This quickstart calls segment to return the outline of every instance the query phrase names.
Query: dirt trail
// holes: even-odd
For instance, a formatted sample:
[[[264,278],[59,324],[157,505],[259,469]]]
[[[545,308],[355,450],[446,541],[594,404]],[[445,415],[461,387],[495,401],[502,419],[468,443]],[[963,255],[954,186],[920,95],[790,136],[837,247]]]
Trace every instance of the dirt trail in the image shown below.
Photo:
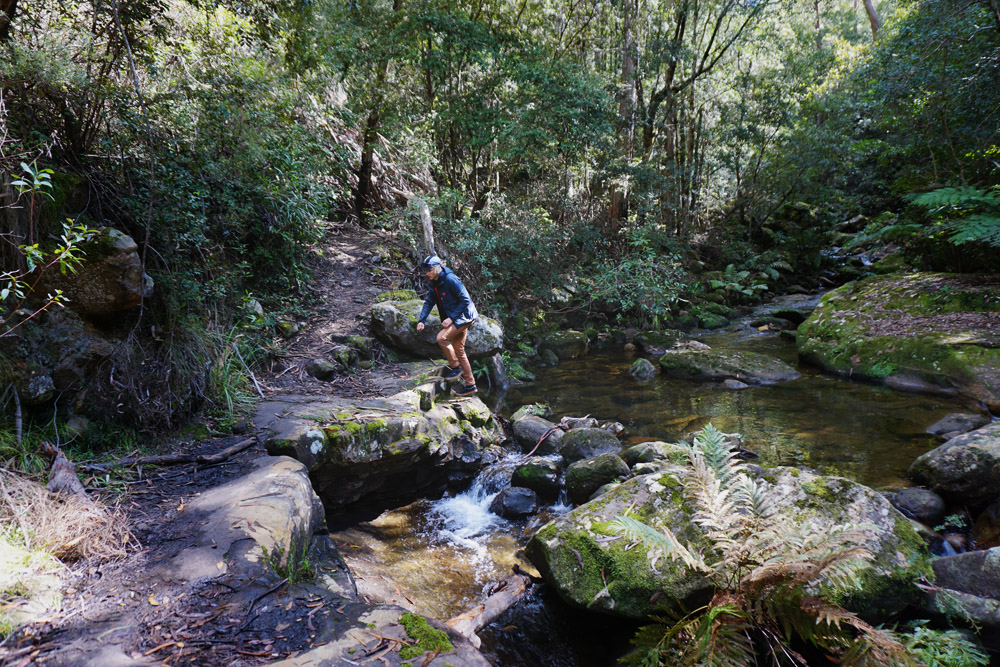
[[[62,608],[43,617],[0,644],[0,665],[45,665],[103,667],[158,664],[239,667],[267,664],[309,647],[312,639],[299,621],[312,605],[309,599],[297,599],[286,592],[277,611],[285,614],[288,622],[265,626],[249,624],[243,610],[213,602],[233,594],[222,583],[181,590],[167,586],[154,573],[156,566],[175,555],[191,527],[176,519],[180,510],[198,494],[241,476],[253,460],[267,454],[259,443],[223,463],[204,466],[189,464],[142,471],[138,480],[129,483],[119,498],[139,547],[120,562],[82,562],[65,570]],[[384,394],[404,372],[378,361],[373,369],[340,375],[330,382],[322,382],[305,373],[306,362],[329,352],[337,335],[369,335],[364,313],[378,293],[398,287],[407,274],[382,265],[384,250],[376,234],[345,225],[332,227],[315,258],[312,313],[302,321],[301,333],[279,342],[275,360],[256,377],[268,399],[288,393],[357,398]],[[212,454],[254,434],[251,424],[244,433],[209,440],[172,442],[168,449],[194,454]]]

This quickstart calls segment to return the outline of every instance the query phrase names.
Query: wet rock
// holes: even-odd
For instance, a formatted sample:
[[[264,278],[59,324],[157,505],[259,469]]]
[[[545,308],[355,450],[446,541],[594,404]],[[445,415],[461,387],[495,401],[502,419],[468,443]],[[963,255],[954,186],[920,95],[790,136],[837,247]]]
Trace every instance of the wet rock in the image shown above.
[[[300,332],[300,326],[296,322],[285,320],[279,320],[276,324],[276,328],[279,335],[284,338],[290,338],[296,335]]]
[[[416,332],[416,325],[423,303],[421,299],[410,300],[384,300],[371,307],[370,314],[370,324],[375,336],[385,344],[416,356],[430,358],[441,358],[442,354],[435,337],[442,327],[435,308],[425,322],[426,326],[422,332]],[[498,321],[481,315],[468,331],[466,346],[466,351],[471,360],[493,356],[503,349],[503,331]]]
[[[559,451],[567,463],[571,463],[608,453],[617,454],[621,451],[621,442],[615,437],[603,429],[597,428],[582,428],[570,430],[563,436]]]
[[[590,344],[589,337],[583,332],[569,330],[551,333],[544,336],[539,345],[539,351],[549,350],[557,356],[559,360],[582,358],[588,353]]]
[[[329,353],[331,359],[335,361],[340,370],[347,370],[358,363],[358,353],[354,348],[346,346],[335,346]]]
[[[310,360],[305,367],[306,373],[315,378],[322,381],[329,381],[335,378],[339,368],[337,364],[327,359],[320,358]]]
[[[535,416],[547,419],[552,416],[552,410],[548,405],[542,404],[531,404],[520,407],[511,417],[511,421],[514,422],[525,416]]]
[[[490,504],[490,512],[506,518],[514,518],[528,516],[538,511],[538,504],[536,494],[532,489],[512,486],[502,490]]]
[[[676,350],[664,354],[659,360],[659,364],[664,374],[673,377],[703,381],[723,381],[729,379],[737,380],[752,385],[770,385],[797,379],[802,375],[783,361],[763,354],[747,351],[687,350]]]
[[[972,413],[953,413],[946,416],[928,428],[926,432],[933,435],[942,436],[949,434],[956,435],[977,429],[989,423],[989,419],[984,415]]]
[[[561,486],[559,477],[560,469],[557,463],[547,458],[535,457],[516,468],[512,476],[511,485],[530,489],[534,491],[538,496],[551,499],[557,498],[561,490]]]
[[[740,390],[749,388],[750,385],[747,384],[738,380],[730,379],[726,379],[722,384],[722,386],[728,389],[735,390]]]
[[[946,512],[946,506],[944,500],[937,494],[930,490],[917,488],[908,488],[895,494],[892,500],[893,504],[905,515],[931,527],[938,525],[944,519]]]
[[[653,331],[651,332],[641,332],[636,334],[632,340],[640,352],[653,357],[657,357],[667,350],[673,348],[683,338],[679,331]]]
[[[996,547],[1000,547],[1000,501],[996,501],[988,506],[976,519],[972,528],[972,536],[978,548],[984,549]]]
[[[527,415],[513,422],[512,428],[515,439],[522,451],[528,452],[533,450],[538,445],[536,452],[542,455],[558,453],[561,448],[564,435],[563,431],[550,421],[531,415]],[[550,434],[539,445],[539,441],[546,433]]]
[[[791,323],[793,326],[792,328],[796,327],[804,322],[808,317],[809,313],[803,310],[792,308],[780,308],[771,312],[772,317],[781,319]],[[781,327],[785,329],[790,327]]]
[[[598,427],[598,419],[591,417],[572,417],[564,416],[560,421],[560,426],[564,427],[567,430],[582,428],[594,428]]]
[[[933,561],[933,568],[935,575],[935,584],[942,587],[967,593],[977,597],[988,598],[1000,601],[1000,547],[970,552],[954,556],[938,558]]]
[[[631,475],[626,463],[616,454],[607,453],[595,457],[577,461],[568,467],[566,473],[566,489],[570,500],[575,503],[584,503],[601,487],[615,480],[627,478]]]
[[[630,369],[630,375],[641,380],[647,380],[652,378],[658,373],[658,369],[648,360],[644,358],[640,358],[633,363]]]
[[[542,363],[547,366],[557,366],[559,363],[559,357],[552,349],[543,349],[538,352]]]
[[[953,438],[935,449],[918,457],[910,467],[908,473],[911,478],[918,483],[927,486],[949,501],[976,507],[984,507],[1000,498],[1000,423],[995,423]]]
[[[642,554],[643,546],[632,548],[624,539],[608,540],[613,534],[607,524],[616,517],[628,513],[639,516],[652,525],[669,527],[682,542],[699,547],[706,543],[700,528],[691,521],[691,509],[686,506],[681,490],[686,469],[674,466],[660,472],[629,479],[603,496],[562,515],[538,531],[528,544],[527,555],[564,600],[582,609],[642,620],[661,603],[693,602],[712,590],[704,576],[673,560],[659,560],[654,568]],[[778,513],[794,526],[808,526],[812,532],[821,534],[836,525],[872,524],[856,538],[875,556],[860,566],[857,578],[866,584],[841,600],[848,608],[872,618],[898,613],[921,596],[915,582],[930,575],[929,556],[911,525],[881,494],[846,479],[820,476],[792,468],[748,467],[763,493],[775,503]],[[604,568],[605,578],[590,576]]]
[[[676,446],[660,441],[651,441],[638,444],[628,448],[623,454],[623,458],[630,467],[634,467],[636,464],[667,460],[671,458],[678,451]]]
[[[627,429],[622,423],[614,421],[608,421],[599,423],[599,428],[601,428],[620,440],[627,434]]]

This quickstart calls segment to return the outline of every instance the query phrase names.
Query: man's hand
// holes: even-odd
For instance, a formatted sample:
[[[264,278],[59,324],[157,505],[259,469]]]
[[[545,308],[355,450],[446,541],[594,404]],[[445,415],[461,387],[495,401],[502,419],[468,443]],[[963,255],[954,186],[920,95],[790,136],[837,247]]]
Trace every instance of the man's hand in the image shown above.
[[[451,318],[448,318],[442,321],[442,327],[445,328],[452,326],[453,322]]]
[[[416,330],[419,332],[423,330],[425,328],[425,324],[422,322],[418,322],[416,326]]]

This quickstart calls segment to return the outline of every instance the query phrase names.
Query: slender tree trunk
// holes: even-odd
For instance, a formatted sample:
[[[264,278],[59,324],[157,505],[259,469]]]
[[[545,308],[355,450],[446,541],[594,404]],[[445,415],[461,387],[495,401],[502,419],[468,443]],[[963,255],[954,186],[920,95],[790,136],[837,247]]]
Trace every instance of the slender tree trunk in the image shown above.
[[[877,38],[877,33],[881,26],[881,24],[873,0],[864,0],[864,5],[869,18],[870,23],[873,35],[873,39]]]
[[[814,0],[815,24],[815,42],[817,51],[822,51],[822,26],[820,6],[820,0]]]
[[[622,86],[619,110],[622,129],[619,138],[620,157],[627,161],[631,159],[633,151],[637,95],[636,78],[635,43],[633,24],[636,7],[635,0],[627,0],[624,4],[622,49],[621,58]],[[628,215],[628,186],[627,182],[613,185],[610,193],[609,232],[616,233]]]
[[[18,0],[0,0],[0,43],[5,42],[9,40],[9,31],[16,14]]]

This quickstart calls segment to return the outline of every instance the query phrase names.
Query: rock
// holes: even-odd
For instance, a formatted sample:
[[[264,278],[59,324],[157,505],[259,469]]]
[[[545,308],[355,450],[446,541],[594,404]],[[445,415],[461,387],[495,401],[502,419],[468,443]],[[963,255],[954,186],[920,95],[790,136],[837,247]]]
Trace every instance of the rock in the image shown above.
[[[511,417],[511,422],[515,422],[525,416],[535,416],[547,419],[552,416],[552,410],[547,404],[529,404],[524,406],[523,406],[513,413]]]
[[[319,358],[308,361],[305,367],[305,371],[311,376],[322,381],[329,381],[335,378],[339,368],[337,364],[327,359]]]
[[[84,260],[76,272],[61,274],[55,270],[43,275],[39,291],[43,293],[61,289],[67,299],[67,307],[85,317],[103,317],[131,309],[138,305],[143,298],[152,294],[152,279],[144,274],[138,247],[132,238],[113,228],[105,228],[98,236],[80,246],[85,253]]]
[[[601,428],[620,440],[626,435],[627,429],[622,423],[614,421],[607,421],[599,424],[599,428]]]
[[[550,421],[531,415],[526,415],[513,422],[512,428],[514,437],[522,451],[530,453],[538,444],[537,454],[544,455],[558,453],[561,447],[564,435],[563,431]],[[539,444],[539,440],[546,433],[550,434]]]
[[[794,324],[788,320],[777,317],[769,316],[765,316],[754,320],[750,322],[750,326],[759,330],[773,330],[782,331],[796,328],[798,324]]]
[[[535,457],[516,468],[512,476],[511,485],[531,489],[539,496],[552,499],[558,497],[561,487],[559,477],[560,467],[553,461],[547,458]]]
[[[933,435],[940,436],[947,434],[961,434],[982,427],[991,421],[984,415],[973,413],[953,413],[948,415],[929,427],[926,432]]]
[[[996,547],[1000,547],[1000,499],[987,507],[976,519],[972,528],[972,536],[978,548],[983,549]]]
[[[750,385],[747,384],[738,380],[730,379],[726,379],[722,384],[722,386],[728,389],[735,390],[740,390],[749,388]]]
[[[596,428],[581,428],[569,430],[563,437],[558,451],[567,463],[571,463],[608,453],[616,454],[620,453],[622,445],[618,439],[604,429]]]
[[[674,467],[658,473],[631,478],[602,496],[556,518],[536,533],[527,546],[527,555],[559,595],[573,606],[633,619],[644,619],[661,604],[703,601],[711,589],[707,580],[678,561],[660,559],[653,568],[641,547],[631,548],[625,540],[606,540],[613,534],[607,523],[626,512],[656,527],[668,526],[683,543],[704,546],[704,535],[693,521],[681,493],[684,468]],[[873,525],[861,538],[862,544],[872,551],[874,560],[861,564],[857,574],[858,588],[840,600],[850,609],[878,619],[898,612],[920,597],[915,582],[930,575],[929,555],[910,523],[877,492],[843,478],[817,476],[794,468],[763,468],[747,466],[760,488],[774,503],[779,514],[796,526],[807,526],[820,535],[837,525],[864,523]]]
[[[658,373],[658,369],[648,360],[644,358],[640,358],[633,363],[630,369],[630,374],[634,377],[641,380],[647,380],[652,378]]]
[[[659,365],[666,375],[683,379],[721,381],[732,379],[753,385],[770,385],[797,379],[802,375],[789,365],[775,358],[762,354],[748,351],[688,350],[676,350],[664,354],[659,360]]]
[[[770,313],[771,316],[789,322],[795,326],[802,324],[808,317],[809,312],[793,308],[779,308]],[[782,328],[788,328],[783,326]]]
[[[909,468],[909,476],[918,483],[927,486],[949,501],[974,507],[984,507],[1000,498],[1000,421],[964,434],[952,439],[933,450],[918,457]]]
[[[701,328],[708,329],[712,329],[723,328],[729,324],[729,320],[724,316],[712,313],[705,312],[701,312],[697,314],[698,323]]]
[[[584,503],[602,486],[615,480],[629,477],[630,471],[626,463],[616,454],[608,453],[578,461],[568,467],[566,473],[566,489],[570,500],[575,503]]]
[[[509,487],[499,492],[490,505],[490,511],[505,518],[514,518],[527,516],[535,513],[539,509],[535,491],[528,488],[518,487]]]
[[[651,441],[638,444],[628,448],[623,454],[623,458],[630,467],[634,467],[637,463],[645,463],[657,461],[662,461],[674,458],[674,454],[679,453],[679,449],[675,446],[661,441]]]
[[[542,349],[539,353],[540,358],[542,363],[547,366],[557,366],[559,363],[559,357],[552,349]]]
[[[571,417],[565,416],[559,422],[560,426],[567,430],[582,428],[597,428],[599,424],[598,419],[589,416],[583,417]]]
[[[653,331],[637,333],[633,339],[634,343],[642,353],[651,356],[660,356],[659,354],[655,354],[654,350],[662,352],[668,349],[675,347],[682,337],[680,333],[676,331]]]
[[[551,333],[544,336],[539,345],[539,351],[550,350],[561,360],[582,358],[588,353],[590,341],[586,334],[578,331],[568,330]]]
[[[977,597],[988,598],[1000,601],[1000,547],[977,551],[972,551],[954,556],[937,558],[933,562],[936,586],[963,592]]]
[[[372,329],[377,338],[388,345],[419,357],[434,358],[441,358],[442,353],[436,342],[435,338],[441,327],[435,308],[425,321],[426,327],[422,332],[416,332],[416,325],[423,303],[422,299],[403,300],[384,300],[371,307],[370,314],[370,321]],[[466,345],[466,351],[470,359],[476,359],[493,356],[503,349],[503,331],[498,321],[481,315],[469,330]]]
[[[895,494],[892,499],[893,505],[905,515],[925,525],[932,527],[936,526],[944,519],[946,512],[946,506],[944,500],[937,494],[930,490],[918,488],[908,488]]]
[[[286,320],[279,320],[276,324],[276,328],[279,335],[284,338],[290,338],[298,334],[300,330],[298,323]]]
[[[65,423],[62,428],[63,435],[68,440],[83,437],[91,430],[91,423],[86,417],[79,415],[72,415]]]
[[[254,422],[266,428],[266,445],[270,454],[292,456],[307,466],[315,489],[330,513],[354,510],[374,511],[411,502],[416,497],[439,494],[450,486],[468,482],[483,463],[483,452],[500,440],[501,434],[488,408],[477,397],[457,403],[436,401],[435,383],[384,398],[356,402],[345,399],[306,400],[293,398],[259,404]]]
[[[340,370],[347,370],[358,363],[358,353],[354,348],[346,346],[335,346],[329,353],[331,359],[336,362]]]
[[[508,383],[505,365],[501,354],[497,353],[491,357],[486,362],[487,372],[492,386],[497,387],[505,387]]]
[[[997,326],[998,305],[994,296],[1000,289],[998,278],[937,273],[909,273],[869,277],[843,286],[825,295],[814,312],[798,329],[798,349],[801,358],[831,372],[871,381],[888,382],[913,390],[947,393],[956,392],[982,402],[993,412],[1000,412],[1000,336]]]
[[[963,617],[966,622],[979,627],[982,633],[1000,633],[1000,600],[975,596],[970,594],[951,590],[941,587],[928,592],[928,604],[925,613],[934,616],[938,616],[943,623],[950,625],[957,616]]]
[[[33,374],[24,381],[19,388],[20,400],[26,405],[41,405],[47,403],[55,396],[56,388],[54,381],[48,374]]]

